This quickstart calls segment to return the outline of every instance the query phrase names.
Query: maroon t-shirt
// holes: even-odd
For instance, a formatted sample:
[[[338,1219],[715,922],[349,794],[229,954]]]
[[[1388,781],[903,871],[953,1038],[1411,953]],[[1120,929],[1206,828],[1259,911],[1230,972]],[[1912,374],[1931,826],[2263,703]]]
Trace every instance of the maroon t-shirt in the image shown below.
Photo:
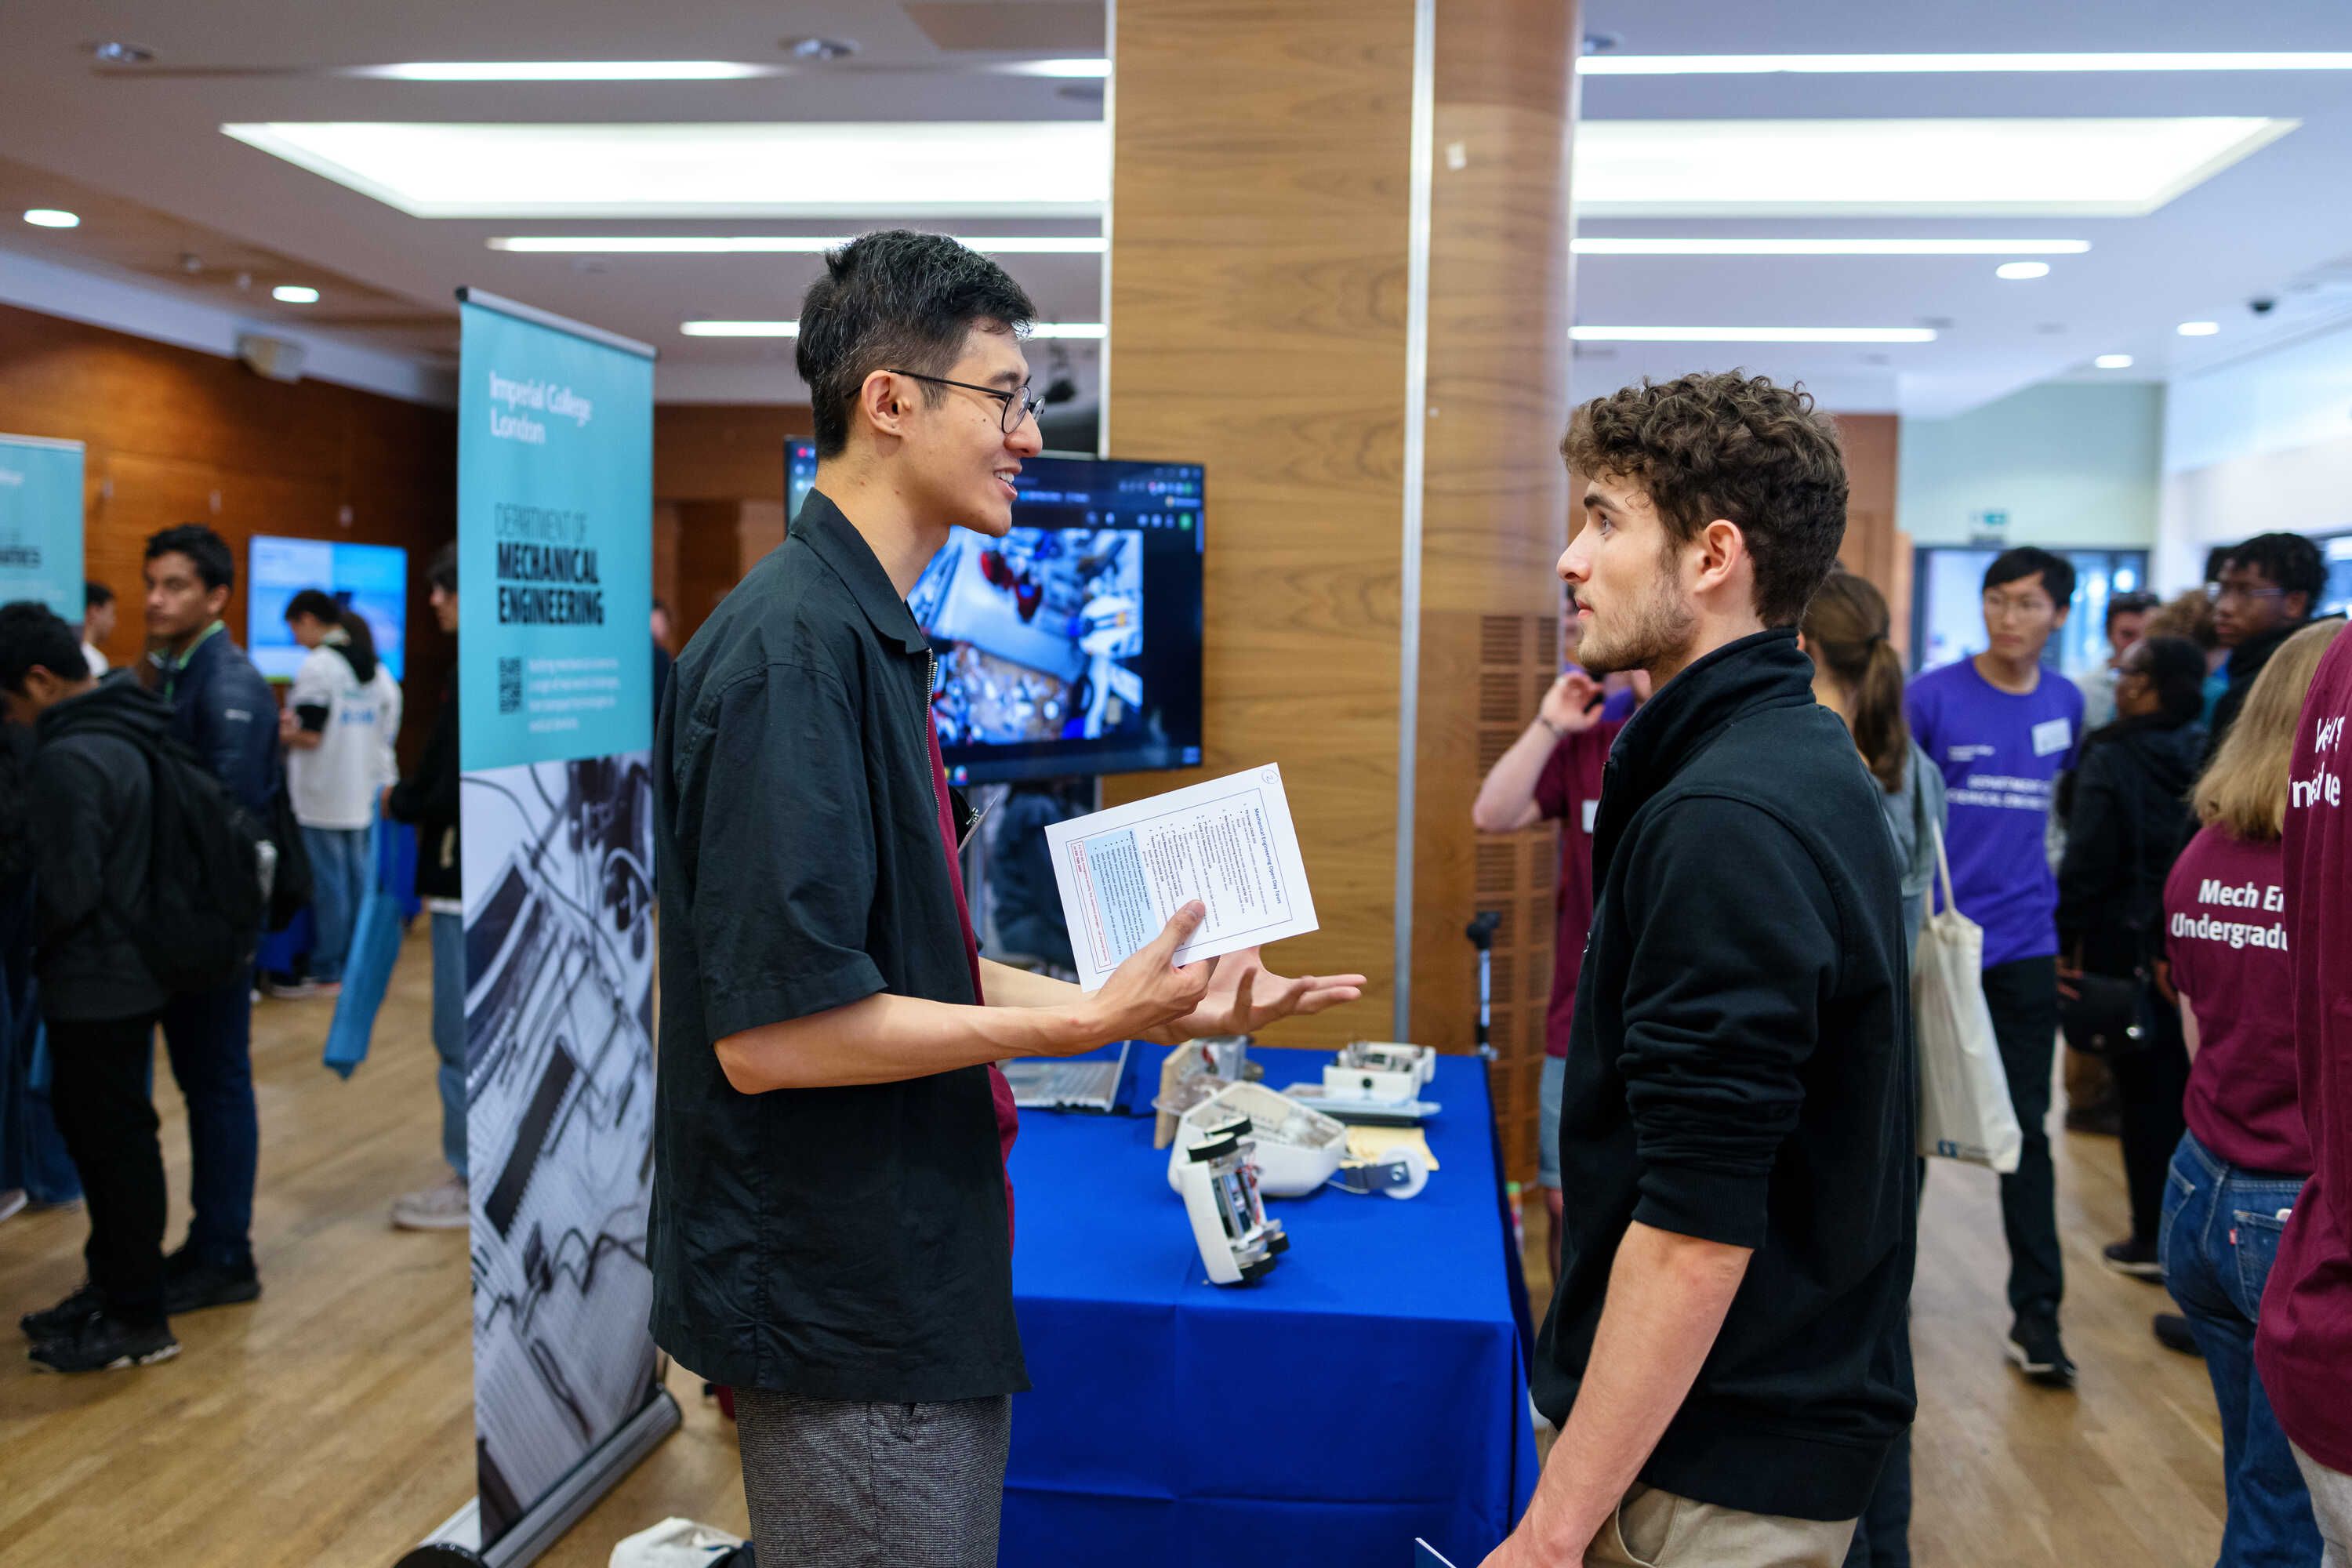
[[[2352,1473],[2352,805],[2346,732],[2352,718],[2352,636],[2342,636],[2324,657],[2301,713],[2292,766],[2284,835],[2285,921],[2290,945],[2299,1098],[2314,1157],[2312,1172],[2285,1228],[2260,1313],[2256,1350],[2258,1370],[2283,1427],[2295,1443],[2329,1468]]]
[[[2284,919],[2283,846],[2276,840],[2248,842],[2210,825],[2198,833],[2178,859],[2166,885],[2163,907],[2173,983],[2190,1001],[2200,1040],[2184,1101],[2188,1124],[2200,1142],[2221,1159],[2250,1171],[2298,1178],[2311,1172],[2310,1147],[2298,1101],[2291,991],[2292,973]]]
[[[1582,957],[1594,910],[1592,832],[1609,751],[1626,720],[1603,720],[1588,730],[1563,737],[1557,742],[1539,776],[1535,799],[1544,819],[1560,821],[1560,863],[1556,889],[1555,973],[1546,1022],[1546,1053],[1552,1058],[1567,1057]]]
[[[984,1003],[978,947],[968,908],[949,792],[936,728],[927,725],[939,813],[940,836],[971,977],[974,998]],[[1013,1200],[1009,1173],[1009,1154],[1017,1136],[1018,1110],[1009,1084],[995,1063],[989,1063],[988,1069],[1005,1184],[1009,1241],[1013,1229]]]

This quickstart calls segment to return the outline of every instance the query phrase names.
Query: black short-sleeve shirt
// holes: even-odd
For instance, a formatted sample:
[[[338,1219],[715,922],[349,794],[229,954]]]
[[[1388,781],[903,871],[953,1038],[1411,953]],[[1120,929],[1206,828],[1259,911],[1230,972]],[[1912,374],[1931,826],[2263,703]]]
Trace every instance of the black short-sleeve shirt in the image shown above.
[[[751,570],[681,654],[658,710],[655,758],[662,988],[650,1247],[655,1339],[688,1368],[718,1382],[826,1399],[934,1403],[1004,1394],[1028,1387],[1012,1303],[1008,1212],[988,1068],[977,1066],[902,1082],[743,1095],[728,1083],[713,1049],[718,1040],[761,1025],[811,1016],[883,992],[959,1005],[978,1003],[943,847],[928,731],[931,658],[925,637],[870,547],[820,490],[810,494],[785,542]]]

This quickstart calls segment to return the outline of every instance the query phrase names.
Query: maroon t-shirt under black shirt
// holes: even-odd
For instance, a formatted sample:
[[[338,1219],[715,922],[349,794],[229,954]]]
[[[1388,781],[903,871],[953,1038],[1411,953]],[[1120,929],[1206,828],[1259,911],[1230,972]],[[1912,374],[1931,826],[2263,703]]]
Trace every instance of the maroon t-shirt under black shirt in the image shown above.
[[[1559,738],[1546,762],[1534,797],[1544,819],[1560,821],[1560,862],[1556,889],[1555,973],[1546,1020],[1546,1055],[1566,1058],[1584,948],[1594,910],[1592,830],[1609,752],[1626,719],[1603,720],[1588,730]]]
[[[985,1005],[978,946],[969,913],[967,896],[962,878],[950,799],[936,729],[930,727],[929,740],[938,802],[940,836],[976,1000]],[[1009,1154],[1018,1134],[1018,1111],[1009,1084],[995,1063],[989,1064],[988,1070],[1004,1175],[1009,1242],[1012,1235],[1013,1210],[1013,1191],[1009,1175]]]

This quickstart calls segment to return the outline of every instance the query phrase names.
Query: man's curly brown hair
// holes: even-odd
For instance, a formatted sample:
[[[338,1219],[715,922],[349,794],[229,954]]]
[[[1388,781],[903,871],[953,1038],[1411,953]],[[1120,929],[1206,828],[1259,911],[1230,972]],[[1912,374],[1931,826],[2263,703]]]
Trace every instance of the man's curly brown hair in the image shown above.
[[[1570,468],[1582,476],[1628,479],[1642,485],[1664,524],[1672,547],[1687,542],[1710,521],[1723,519],[1739,526],[1754,564],[1757,610],[1767,626],[1794,626],[1836,562],[1845,530],[1848,481],[1835,426],[1801,386],[1780,387],[1766,378],[1728,372],[1690,374],[1662,384],[1647,380],[1582,405],[1574,415],[1560,448]]]

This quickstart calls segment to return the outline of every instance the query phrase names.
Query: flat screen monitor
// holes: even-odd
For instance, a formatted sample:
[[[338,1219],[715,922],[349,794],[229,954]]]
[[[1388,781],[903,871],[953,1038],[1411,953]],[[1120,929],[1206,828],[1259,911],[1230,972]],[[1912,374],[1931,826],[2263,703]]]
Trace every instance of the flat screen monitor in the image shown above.
[[[404,679],[407,551],[399,547],[257,535],[250,540],[247,597],[248,608],[247,647],[258,669],[270,679],[291,680],[306,655],[285,622],[286,606],[294,595],[306,589],[318,588],[358,612],[369,626],[380,658],[395,681]]]
[[[797,518],[803,503],[815,479],[816,457],[814,442],[804,438],[793,437],[787,440],[785,446],[786,496],[788,523]]]

